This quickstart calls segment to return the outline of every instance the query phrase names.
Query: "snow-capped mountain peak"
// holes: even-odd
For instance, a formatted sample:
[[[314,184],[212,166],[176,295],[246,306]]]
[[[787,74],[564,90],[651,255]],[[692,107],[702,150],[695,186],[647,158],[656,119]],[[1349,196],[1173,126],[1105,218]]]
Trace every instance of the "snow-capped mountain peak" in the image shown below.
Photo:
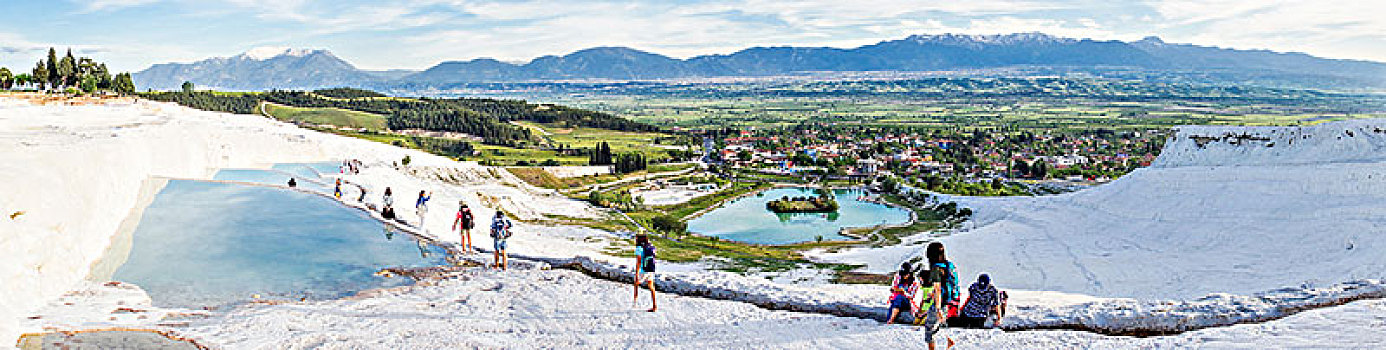
[[[298,57],[303,57],[319,51],[311,49],[297,49],[286,47],[255,47],[238,56],[240,58],[262,61],[283,56]]]

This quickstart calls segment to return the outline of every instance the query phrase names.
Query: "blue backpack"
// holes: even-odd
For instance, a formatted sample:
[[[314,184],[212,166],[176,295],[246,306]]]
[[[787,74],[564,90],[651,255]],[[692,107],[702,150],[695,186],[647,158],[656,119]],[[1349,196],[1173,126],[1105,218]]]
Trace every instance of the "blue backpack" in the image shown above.
[[[641,264],[643,266],[644,272],[655,272],[655,248],[652,244],[648,244],[641,247],[642,251],[642,256],[643,260]]]
[[[960,292],[958,288],[958,281],[954,265],[950,262],[934,263],[932,267],[938,268],[943,270],[944,280],[940,284],[942,289],[940,293],[942,301],[946,304],[957,304],[960,299]]]

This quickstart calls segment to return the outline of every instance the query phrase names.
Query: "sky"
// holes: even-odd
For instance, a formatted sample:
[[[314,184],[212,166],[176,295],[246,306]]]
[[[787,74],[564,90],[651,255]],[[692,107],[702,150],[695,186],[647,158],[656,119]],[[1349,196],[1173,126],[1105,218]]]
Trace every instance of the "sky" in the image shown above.
[[[993,34],[1039,32],[1065,37],[1128,41],[1156,35],[1168,42],[1235,48],[1303,52],[1322,57],[1386,61],[1386,0],[1312,1],[1244,0],[1191,1],[1187,0],[941,1],[640,0],[636,1],[297,0],[0,0],[0,66],[28,71],[51,45],[108,63],[113,71],[139,71],[153,64],[232,56],[256,47],[324,48],[363,69],[424,69],[440,62],[488,57],[516,63],[596,46],[625,46],[679,58],[729,53],[751,46],[811,46],[852,47],[919,34]]]

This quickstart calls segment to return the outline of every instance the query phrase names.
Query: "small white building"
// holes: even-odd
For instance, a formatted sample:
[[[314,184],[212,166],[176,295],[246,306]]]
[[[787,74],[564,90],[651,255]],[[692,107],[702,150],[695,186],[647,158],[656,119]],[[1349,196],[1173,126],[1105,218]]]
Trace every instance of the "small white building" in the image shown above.
[[[874,159],[858,159],[856,162],[858,173],[865,175],[872,175],[876,174],[879,170],[880,162]]]

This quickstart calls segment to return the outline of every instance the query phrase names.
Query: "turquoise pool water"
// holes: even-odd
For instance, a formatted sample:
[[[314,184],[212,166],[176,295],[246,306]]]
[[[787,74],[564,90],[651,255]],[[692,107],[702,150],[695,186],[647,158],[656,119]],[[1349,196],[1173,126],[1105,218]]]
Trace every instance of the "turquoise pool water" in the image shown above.
[[[340,173],[340,162],[316,162],[312,163],[281,163],[273,165],[272,169],[309,178],[318,179],[325,175],[332,175]]]
[[[333,188],[325,180],[315,175],[310,177],[277,170],[247,169],[224,169],[215,174],[213,180],[233,181],[285,186],[290,178],[294,178],[297,187],[323,193],[332,194]]]
[[[439,247],[420,244],[407,235],[387,231],[385,226],[357,210],[345,207],[320,196],[281,189],[210,182],[172,180],[146,209],[134,234],[127,261],[115,270],[112,280],[132,283],[146,289],[156,306],[187,307],[214,307],[248,301],[257,294],[263,299],[328,299],[348,296],[360,290],[411,284],[408,278],[375,276],[376,272],[385,267],[444,265],[446,253]]]
[[[805,188],[775,188],[728,203],[688,222],[689,231],[705,235],[743,242],[759,244],[787,244],[814,241],[820,236],[825,240],[843,240],[851,238],[836,233],[844,227],[864,227],[890,223],[904,223],[910,218],[908,210],[857,200],[862,193],[858,190],[834,190],[840,208],[837,212],[823,214],[817,213],[777,214],[765,209],[766,202],[786,196],[814,196],[813,190]]]

